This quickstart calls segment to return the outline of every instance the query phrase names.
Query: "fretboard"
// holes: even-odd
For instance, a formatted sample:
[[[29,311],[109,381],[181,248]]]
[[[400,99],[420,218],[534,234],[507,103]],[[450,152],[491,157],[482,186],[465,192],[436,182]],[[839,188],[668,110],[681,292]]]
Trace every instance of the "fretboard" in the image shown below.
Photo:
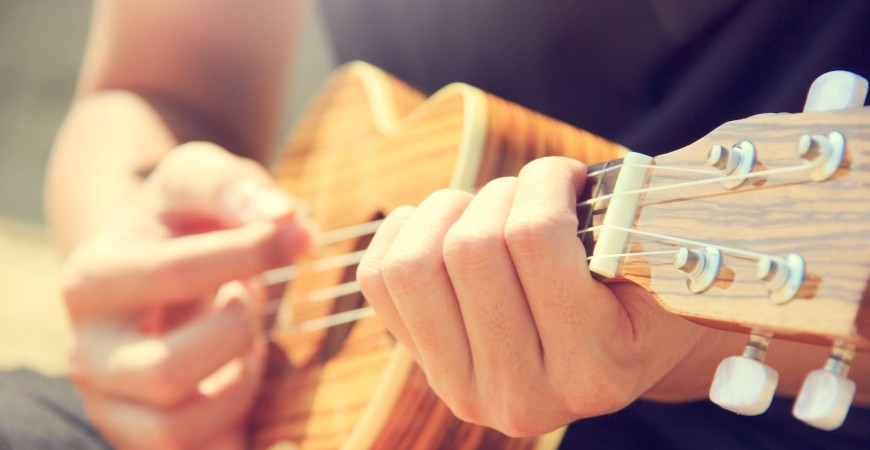
[[[588,167],[588,173],[592,175],[587,177],[585,187],[578,199],[577,215],[579,220],[578,229],[578,234],[586,249],[587,255],[591,255],[594,248],[595,240],[594,233],[582,231],[592,226],[596,215],[602,215],[606,212],[609,201],[596,202],[592,204],[582,204],[588,200],[613,193],[614,186],[621,169],[617,168],[607,171],[603,170],[621,165],[623,161],[622,158],[594,165]]]

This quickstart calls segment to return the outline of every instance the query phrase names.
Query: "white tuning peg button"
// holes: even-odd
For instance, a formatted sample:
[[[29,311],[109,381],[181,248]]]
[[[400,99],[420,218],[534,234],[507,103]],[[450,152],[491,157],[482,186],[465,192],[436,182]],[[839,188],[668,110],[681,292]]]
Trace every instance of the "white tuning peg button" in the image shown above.
[[[823,74],[814,81],[809,90],[804,107],[804,112],[836,110],[863,106],[868,93],[868,81],[859,75],[845,71],[834,71]]]
[[[711,401],[725,409],[743,415],[758,415],[764,413],[768,408],[774,395],[778,381],[778,373],[773,369],[759,360],[744,356],[732,356],[723,360],[717,368],[709,394]]]
[[[856,383],[842,375],[826,370],[818,369],[809,373],[802,386],[793,408],[793,415],[798,419],[814,427],[824,430],[833,430],[841,426],[845,419],[856,391]]]

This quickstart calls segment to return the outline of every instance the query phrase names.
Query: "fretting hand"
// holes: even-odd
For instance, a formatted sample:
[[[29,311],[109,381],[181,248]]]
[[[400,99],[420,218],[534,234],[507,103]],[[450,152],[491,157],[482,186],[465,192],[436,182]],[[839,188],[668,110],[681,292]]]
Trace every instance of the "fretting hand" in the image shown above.
[[[113,445],[123,448],[241,448],[244,444],[243,424],[259,383],[265,352],[260,310],[265,294],[253,276],[267,269],[287,264],[308,244],[308,233],[294,215],[292,201],[280,193],[263,168],[251,161],[236,157],[211,144],[191,143],[172,151],[151,174],[124,215],[76,248],[63,267],[63,287],[75,337],[71,375],[79,387],[88,414]]]
[[[617,411],[648,391],[686,358],[706,330],[663,311],[643,289],[626,282],[601,283],[592,277],[587,267],[585,250],[576,234],[578,223],[575,206],[587,172],[584,164],[565,158],[544,158],[528,164],[516,178],[501,178],[487,184],[475,195],[449,189],[432,194],[417,207],[399,208],[390,215],[376,235],[357,273],[364,293],[390,331],[404,344],[421,366],[434,390],[460,419],[493,427],[511,435],[532,435],[550,431],[575,419]]]

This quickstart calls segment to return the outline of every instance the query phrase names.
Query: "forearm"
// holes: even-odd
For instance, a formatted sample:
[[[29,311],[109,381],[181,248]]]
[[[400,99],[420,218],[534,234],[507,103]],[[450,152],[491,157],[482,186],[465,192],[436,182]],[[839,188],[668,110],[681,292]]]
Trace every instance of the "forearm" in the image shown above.
[[[270,149],[278,123],[281,94],[303,1],[244,4],[228,0],[201,2],[179,2],[164,0],[137,2],[102,0],[95,2],[92,28],[82,69],[77,98],[56,141],[47,174],[46,199],[47,216],[59,248],[64,253],[100,225],[125,202],[147,174],[168,151],[184,141],[201,140],[214,142],[230,151],[262,161]]]
[[[56,243],[63,254],[68,253],[81,240],[103,224],[123,205],[164,155],[180,143],[192,139],[209,139],[206,125],[168,104],[161,104],[129,91],[101,91],[83,95],[76,100],[55,142],[47,173],[45,196],[47,218]]]

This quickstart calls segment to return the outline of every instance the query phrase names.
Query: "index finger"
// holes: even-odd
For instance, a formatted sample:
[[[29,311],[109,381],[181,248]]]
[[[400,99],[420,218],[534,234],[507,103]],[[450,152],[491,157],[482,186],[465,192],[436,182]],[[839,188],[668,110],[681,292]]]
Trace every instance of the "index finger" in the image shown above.
[[[228,281],[252,276],[264,271],[290,263],[307,244],[308,234],[295,221],[288,220],[280,222],[260,221],[237,228],[172,238],[167,240],[138,242],[99,242],[82,248],[71,256],[62,273],[62,283],[66,300],[71,313],[75,315],[110,315],[134,312],[150,306],[182,303],[198,299]]]
[[[512,207],[505,226],[506,241],[542,340],[547,360],[563,360],[578,348],[591,348],[583,340],[611,332],[618,322],[620,309],[611,292],[592,277],[586,262],[586,252],[577,234],[578,219],[576,215],[577,196],[585,181],[586,169],[581,162],[565,158],[543,158],[528,164],[520,174]]]

